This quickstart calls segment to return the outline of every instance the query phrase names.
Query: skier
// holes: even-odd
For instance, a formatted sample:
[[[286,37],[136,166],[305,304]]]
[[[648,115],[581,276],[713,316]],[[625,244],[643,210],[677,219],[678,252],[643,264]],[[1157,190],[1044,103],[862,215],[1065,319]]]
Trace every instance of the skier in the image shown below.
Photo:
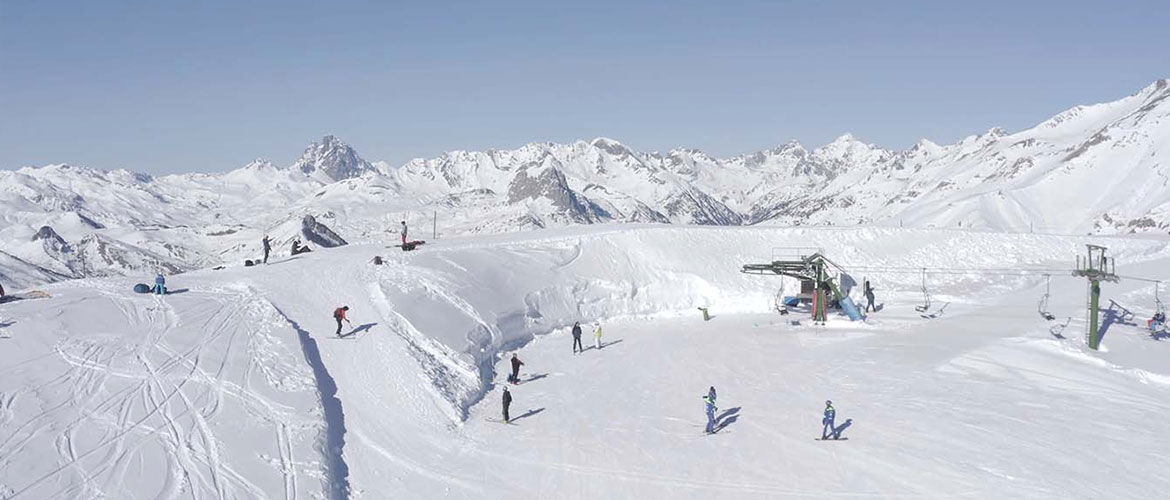
[[[827,439],[831,433],[833,433],[835,429],[834,425],[835,413],[835,409],[833,408],[831,400],[826,400],[826,407],[824,411],[824,416],[822,421],[823,425],[822,440]]]
[[[336,337],[341,337],[342,321],[344,321],[352,326],[352,324],[346,316],[349,307],[347,305],[334,309],[333,316],[337,323]]]
[[[602,340],[602,328],[599,322],[595,322],[595,327],[594,335],[595,341],[595,346],[599,351],[602,347],[601,338]]]
[[[506,385],[503,389],[502,401],[502,405],[503,417],[505,423],[510,423],[509,408],[512,401],[512,397]]]
[[[582,330],[580,326],[579,322],[575,322],[572,328],[573,344],[573,350],[574,354],[584,351],[581,341]]]
[[[517,354],[513,353],[511,360],[511,367],[512,369],[511,374],[507,380],[514,385],[519,383],[518,373],[520,368],[524,363],[519,359]]]
[[[869,312],[872,308],[876,313],[876,308],[874,304],[875,303],[874,290],[871,286],[869,281],[867,279],[864,283],[864,293],[867,303],[864,312]]]
[[[166,291],[165,282],[165,278],[161,272],[159,272],[156,277],[154,286],[152,292],[158,295],[165,295]]]
[[[408,227],[406,221],[401,221],[402,228],[401,231],[401,237],[402,245],[406,245],[407,241]]]
[[[263,253],[264,255],[263,259],[263,263],[267,264],[267,263],[271,249],[270,240],[268,235],[265,235],[262,240]]]
[[[702,397],[705,403],[706,414],[708,419],[705,432],[712,435],[715,431],[715,413],[719,409],[715,406],[716,400],[716,392],[714,387],[712,386],[709,390],[708,394]]]

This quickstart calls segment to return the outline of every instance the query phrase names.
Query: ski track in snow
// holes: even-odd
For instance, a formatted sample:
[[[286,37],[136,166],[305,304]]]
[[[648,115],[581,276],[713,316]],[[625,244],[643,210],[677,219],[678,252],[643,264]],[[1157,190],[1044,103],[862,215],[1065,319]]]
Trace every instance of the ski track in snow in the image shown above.
[[[338,388],[335,381],[324,364],[319,346],[311,334],[277,308],[278,313],[282,315],[297,333],[305,359],[315,377],[325,423],[324,435],[319,446],[325,459],[328,495],[331,500],[347,500],[350,494],[349,469],[344,457],[345,434],[346,432],[344,412],[341,400],[337,396]]]
[[[223,379],[225,369],[237,350],[245,348],[247,319],[244,307],[251,299],[242,294],[202,294],[206,301],[182,318],[167,301],[185,299],[153,296],[127,299],[124,294],[102,290],[102,295],[119,310],[131,329],[142,335],[134,347],[114,342],[111,335],[65,338],[54,346],[54,353],[71,368],[45,385],[31,389],[38,392],[66,385],[70,397],[19,425],[0,444],[0,456],[19,456],[33,439],[55,432],[60,465],[14,490],[8,498],[41,498],[88,497],[118,490],[120,483],[134,474],[148,448],[164,449],[164,473],[155,498],[232,498],[265,496],[264,490],[232,466],[232,458],[223,455],[222,442],[231,439],[208,424],[218,416],[226,397],[233,397],[274,426],[277,436],[281,467],[287,476],[285,499],[297,499],[295,480],[296,458],[292,454],[288,429],[305,425],[285,409],[255,392]],[[195,323],[202,333],[196,342],[183,346],[172,345],[170,337],[181,323]],[[77,413],[62,429],[54,429],[62,414]],[[75,476],[76,480],[56,481],[60,476]],[[53,492],[52,480],[63,486]]]

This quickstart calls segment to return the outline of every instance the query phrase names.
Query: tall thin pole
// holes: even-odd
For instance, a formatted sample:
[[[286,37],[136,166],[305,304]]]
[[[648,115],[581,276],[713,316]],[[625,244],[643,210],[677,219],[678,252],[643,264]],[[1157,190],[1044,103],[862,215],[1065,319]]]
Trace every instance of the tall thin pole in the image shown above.
[[[1100,283],[1096,280],[1091,280],[1090,285],[1090,315],[1088,328],[1088,343],[1090,348],[1094,350],[1099,350],[1100,334],[1098,327],[1099,313]]]
[[[433,234],[432,239],[436,239],[437,241],[437,210],[433,212]]]

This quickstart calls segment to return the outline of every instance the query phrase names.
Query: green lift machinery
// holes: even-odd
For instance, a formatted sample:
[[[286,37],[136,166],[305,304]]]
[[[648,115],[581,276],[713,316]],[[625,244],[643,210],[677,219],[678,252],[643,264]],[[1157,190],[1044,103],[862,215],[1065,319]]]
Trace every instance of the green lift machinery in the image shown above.
[[[790,276],[801,280],[802,284],[811,282],[812,318],[814,322],[825,322],[827,318],[827,311],[830,293],[851,320],[856,321],[864,318],[851,298],[841,292],[830,273],[831,268],[841,271],[845,270],[832,262],[818,249],[798,249],[785,249],[792,250],[796,253],[784,259],[773,258],[772,262],[764,264],[745,264],[740,272],[751,274]]]
[[[1100,285],[1101,281],[1116,283],[1119,279],[1115,272],[1115,263],[1105,255],[1107,248],[1099,245],[1088,244],[1088,257],[1083,259],[1078,255],[1075,270],[1072,272],[1073,276],[1085,277],[1089,282],[1088,287],[1088,313],[1086,342],[1091,349],[1098,351],[1102,334],[1099,329],[1099,309],[1101,290]]]

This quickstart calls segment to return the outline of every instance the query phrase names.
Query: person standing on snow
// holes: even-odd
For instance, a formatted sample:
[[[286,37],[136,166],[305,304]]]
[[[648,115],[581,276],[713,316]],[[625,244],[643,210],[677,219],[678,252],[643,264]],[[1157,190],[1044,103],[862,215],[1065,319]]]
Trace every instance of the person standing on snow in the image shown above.
[[[584,351],[581,341],[582,331],[579,322],[575,322],[572,328],[573,344],[573,350],[574,354]]]
[[[715,412],[719,410],[716,406],[716,392],[713,386],[709,390],[708,394],[703,397],[707,418],[706,433],[711,434],[715,432]]]
[[[270,240],[268,235],[264,235],[262,240],[263,254],[263,263],[267,264],[267,263],[271,249]]]
[[[513,353],[511,360],[511,365],[512,373],[507,380],[513,384],[518,384],[519,380],[518,375],[520,367],[524,364],[518,357],[517,353]]]
[[[510,423],[509,409],[512,401],[512,396],[507,387],[505,386],[503,389],[502,402],[502,406],[503,418],[505,423]]]
[[[161,272],[159,272],[156,277],[153,292],[158,295],[165,295],[166,291],[165,282],[165,278]]]
[[[401,221],[401,237],[402,245],[406,245],[407,241],[408,227],[406,221]]]
[[[823,419],[822,421],[823,425],[822,440],[826,439],[835,431],[834,421],[836,412],[832,405],[831,400],[826,400],[826,407],[823,414]]]
[[[342,321],[344,321],[352,326],[352,324],[346,315],[349,308],[347,305],[338,308],[333,312],[333,316],[337,323],[336,337],[341,337]]]
[[[867,279],[864,283],[864,295],[866,299],[867,303],[865,307],[865,312],[870,312],[871,309],[876,312],[874,290]]]
[[[1,300],[5,297],[5,293],[4,289],[2,285],[0,285],[0,300]]]
[[[594,337],[595,339],[595,346],[599,351],[602,347],[602,341],[601,343],[602,336],[602,327],[598,321],[595,325]]]

